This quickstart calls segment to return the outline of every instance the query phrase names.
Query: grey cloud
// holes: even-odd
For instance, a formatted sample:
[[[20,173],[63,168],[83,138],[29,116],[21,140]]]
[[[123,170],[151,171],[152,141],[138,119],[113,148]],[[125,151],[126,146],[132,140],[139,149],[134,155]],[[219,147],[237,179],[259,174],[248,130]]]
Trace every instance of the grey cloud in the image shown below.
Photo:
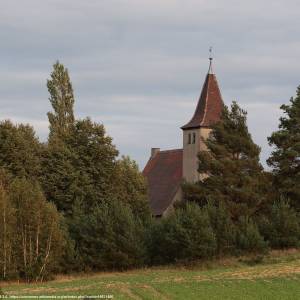
[[[226,105],[236,98],[248,111],[249,127],[256,142],[263,147],[262,162],[271,150],[265,138],[277,127],[280,104],[289,100],[300,82],[299,73],[300,65],[299,20],[298,15],[300,7],[299,1],[258,1],[178,0],[101,0],[80,1],[76,0],[25,0],[1,0],[0,5],[0,66],[0,118],[10,118],[17,122],[29,122],[34,125],[41,139],[46,139],[48,126],[46,114],[50,109],[46,85],[53,61],[60,59],[69,69],[76,96],[76,112],[79,117],[92,116],[94,120],[104,123],[122,153],[130,155],[143,166],[148,158],[150,146],[173,148],[181,147],[181,133],[179,127],[190,118],[195,108],[208,66],[207,54],[209,45],[214,45],[215,60],[214,65]]]

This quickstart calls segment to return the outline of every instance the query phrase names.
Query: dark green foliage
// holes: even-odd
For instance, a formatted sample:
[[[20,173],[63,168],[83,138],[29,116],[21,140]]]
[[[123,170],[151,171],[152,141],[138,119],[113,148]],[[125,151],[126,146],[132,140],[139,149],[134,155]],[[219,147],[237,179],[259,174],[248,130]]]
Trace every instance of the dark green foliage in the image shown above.
[[[216,255],[255,253],[266,253],[269,245],[274,248],[300,247],[300,225],[299,216],[294,208],[300,209],[300,154],[300,87],[291,105],[281,106],[287,116],[280,119],[280,129],[268,139],[276,148],[268,162],[274,169],[273,174],[265,172],[259,162],[260,148],[253,142],[246,123],[246,113],[234,101],[230,109],[225,107],[220,122],[214,126],[206,143],[208,150],[199,152],[199,171],[204,179],[196,184],[184,184],[185,201],[177,205],[174,212],[161,220],[152,220],[147,197],[147,188],[144,177],[139,171],[137,164],[128,157],[117,158],[118,152],[102,124],[92,122],[89,118],[77,121],[74,116],[74,94],[67,69],[57,61],[47,85],[53,111],[48,113],[50,132],[48,143],[41,146],[30,125],[14,125],[9,121],[0,122],[0,279],[21,278],[29,281],[46,279],[58,272],[117,269],[121,270],[152,264],[161,264],[210,258]],[[282,200],[271,206],[275,198],[271,185],[272,180],[280,193],[291,198],[292,207]],[[66,217],[62,217],[56,209]]]
[[[24,177],[33,179],[37,179],[39,177],[41,170],[40,159],[42,147],[35,135],[35,133],[32,127],[28,125],[14,125],[11,121],[8,120],[0,122],[0,167],[4,168],[14,176],[19,177]]]
[[[241,217],[237,225],[237,230],[238,228],[237,235],[236,248],[241,251],[243,252],[264,254],[267,250],[268,248],[268,244],[264,239],[260,233],[258,227],[254,221],[251,218],[247,217]]]
[[[81,207],[88,211],[94,208],[93,206],[102,201],[109,201],[114,187],[112,183],[115,170],[115,160],[118,153],[112,143],[112,139],[105,134],[105,130],[103,125],[94,123],[89,119],[76,121],[69,134],[64,141],[58,140],[51,142],[45,152],[43,163],[44,176],[42,180],[44,190],[48,199],[56,204],[59,210],[63,212],[66,216],[72,215],[73,205],[77,202],[81,203]]]
[[[57,61],[53,66],[53,71],[51,74],[51,79],[47,81],[47,85],[50,96],[49,100],[53,108],[54,112],[49,112],[48,117],[50,125],[50,129],[49,142],[53,139],[63,139],[67,136],[75,121],[73,109],[74,103],[74,98],[72,85],[69,77],[68,70],[61,64]]]
[[[152,225],[152,232],[149,237],[150,241],[150,249],[152,256],[152,261],[155,263],[168,263],[180,260],[189,261],[197,259],[211,258],[215,253],[217,248],[215,235],[211,226],[207,210],[201,208],[195,204],[187,204],[185,208],[177,209],[174,213],[167,217]]]
[[[67,240],[67,245],[70,249],[69,254],[65,258],[69,263],[69,269],[88,268],[94,269],[125,268],[140,264],[139,251],[140,243],[137,234],[139,226],[137,221],[140,217],[145,225],[145,220],[149,219],[150,214],[146,196],[146,188],[144,180],[135,163],[128,158],[117,160],[118,152],[112,142],[112,138],[107,135],[102,124],[94,123],[88,118],[81,120],[76,120],[73,113],[74,99],[72,88],[67,70],[61,64],[56,63],[48,85],[53,112],[48,114],[50,125],[50,131],[49,142],[43,153],[42,164],[43,168],[42,185],[48,200],[55,203],[57,207],[67,218],[67,224],[73,240]],[[124,238],[117,241],[117,234],[123,234]],[[99,235],[94,234],[98,229]],[[129,230],[126,234],[123,230]],[[117,201],[120,205],[116,206]]]
[[[87,212],[94,208],[92,207],[102,201],[108,201],[112,198],[113,186],[112,182],[115,170],[115,162],[118,152],[112,142],[112,138],[106,135],[105,129],[103,125],[92,122],[88,117],[87,119],[76,121],[75,125],[66,143],[70,150],[75,156],[72,163],[77,173],[75,185],[76,189],[74,196],[80,201],[82,206]]]
[[[76,242],[76,248],[82,260],[83,264],[86,268],[94,270],[115,269],[126,269],[142,265],[144,262],[146,251],[144,243],[144,228],[139,218],[133,214],[131,210],[128,206],[116,201],[112,201],[109,203],[99,203],[89,215],[81,213],[76,213],[70,224],[70,229],[71,235]]]
[[[67,69],[57,61],[51,74],[51,78],[47,83],[48,88],[50,95],[50,101],[53,108],[53,112],[48,113],[50,125],[50,133],[48,146],[43,153],[42,165],[43,169],[43,175],[41,179],[42,185],[48,200],[54,202],[59,210],[67,216],[72,215],[74,203],[80,203],[82,208],[87,212],[93,209],[93,206],[102,201],[108,201],[112,193],[113,185],[111,184],[115,167],[115,160],[118,153],[112,143],[112,139],[105,134],[105,130],[102,124],[93,123],[89,118],[82,120],[75,120],[73,111],[74,101],[73,91]]]
[[[260,148],[253,142],[246,124],[246,112],[241,109],[234,101],[230,110],[225,106],[220,122],[213,126],[210,136],[205,142],[209,151],[205,150],[199,153],[199,172],[204,175],[204,179],[194,185],[189,184],[184,187],[185,199],[196,202],[202,206],[207,204],[210,201],[214,201],[216,204],[222,202],[229,211],[231,216],[234,220],[238,220],[240,216],[249,216],[255,214],[267,201],[270,188],[270,183],[259,161]]]
[[[217,245],[217,251],[218,255],[231,254],[233,253],[236,245],[236,239],[237,229],[235,225],[232,221],[230,215],[225,206],[221,201],[217,206],[213,205],[214,204],[209,203],[207,207],[209,217],[212,228],[216,237]]]
[[[284,116],[280,118],[279,130],[273,133],[268,139],[270,145],[275,147],[275,149],[268,160],[268,164],[273,167],[274,177],[274,186],[282,195],[290,200],[291,205],[300,211],[300,87],[298,87],[296,97],[290,99],[290,105],[282,105],[281,108],[284,113]]]
[[[145,178],[139,170],[137,165],[135,161],[131,160],[128,156],[123,158],[119,160],[116,163],[115,173],[113,178],[114,194],[120,201],[125,203],[129,205],[135,215],[138,215],[142,220],[147,221],[151,218],[151,214],[148,200],[147,195],[147,190]]]
[[[299,217],[294,209],[285,200],[281,200],[274,203],[272,207],[269,215],[262,218],[258,220],[260,229],[266,240],[269,241],[271,248],[280,248],[299,247],[300,243],[300,221]]]
[[[42,166],[43,174],[40,180],[47,200],[53,202],[56,206],[58,210],[66,215],[71,215],[74,202],[78,196],[76,194],[77,187],[76,185],[80,175],[76,170],[72,162],[76,161],[76,156],[65,144],[58,140],[57,143],[52,143],[44,149],[42,157]]]

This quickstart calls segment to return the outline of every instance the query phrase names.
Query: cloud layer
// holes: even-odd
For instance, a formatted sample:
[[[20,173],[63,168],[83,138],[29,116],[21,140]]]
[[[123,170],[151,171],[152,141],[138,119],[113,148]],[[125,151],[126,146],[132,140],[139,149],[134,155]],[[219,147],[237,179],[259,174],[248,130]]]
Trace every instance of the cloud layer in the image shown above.
[[[146,163],[151,147],[172,148],[181,147],[181,133],[179,127],[188,121],[193,114],[208,66],[208,47],[214,45],[214,66],[226,105],[236,99],[248,112],[249,127],[254,139],[262,148],[262,163],[267,158],[271,150],[267,144],[266,137],[277,128],[280,114],[279,105],[288,102],[300,81],[300,45],[299,36],[300,20],[298,16],[300,5],[299,1],[258,1],[174,0],[92,0],[86,1],[72,0],[28,0],[24,1],[10,0],[0,0],[0,37],[2,42],[0,49],[0,119],[9,118],[15,121],[32,123],[42,140],[46,139],[48,128],[46,114],[50,109],[46,85],[53,63],[58,59],[68,67],[76,94],[76,113],[78,117],[91,116],[95,121],[103,122],[122,154],[127,154],[138,161],[141,167]]]

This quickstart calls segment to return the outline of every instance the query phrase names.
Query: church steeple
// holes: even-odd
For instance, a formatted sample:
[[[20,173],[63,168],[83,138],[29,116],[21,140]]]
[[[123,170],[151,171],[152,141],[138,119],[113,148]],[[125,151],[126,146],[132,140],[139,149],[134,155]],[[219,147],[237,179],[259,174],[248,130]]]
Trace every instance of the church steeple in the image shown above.
[[[223,102],[221,94],[216,77],[217,76],[213,73],[212,66],[212,56],[208,57],[210,62],[209,68],[202,90],[195,112],[192,118],[188,123],[180,128],[184,130],[195,128],[205,127],[209,127],[219,120],[223,107]]]
[[[198,169],[198,154],[199,152],[207,149],[204,141],[208,138],[212,125],[219,121],[224,106],[220,90],[217,81],[216,76],[213,72],[212,65],[212,57],[210,49],[209,66],[208,71],[195,112],[191,120],[185,125],[180,128],[183,130],[183,178],[188,182],[195,182],[203,179],[204,174],[199,174]]]

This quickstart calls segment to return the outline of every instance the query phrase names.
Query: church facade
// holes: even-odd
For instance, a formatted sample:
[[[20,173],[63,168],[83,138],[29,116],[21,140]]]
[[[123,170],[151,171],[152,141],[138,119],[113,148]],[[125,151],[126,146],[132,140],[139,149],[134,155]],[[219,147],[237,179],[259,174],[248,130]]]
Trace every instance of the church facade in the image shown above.
[[[174,203],[182,200],[182,192],[181,185],[183,181],[192,183],[201,180],[201,175],[198,171],[198,153],[206,149],[205,140],[209,135],[212,125],[220,120],[223,107],[223,102],[216,76],[212,70],[212,58],[210,58],[210,66],[204,82],[194,115],[188,123],[181,127],[183,135],[183,148],[179,149],[162,151],[158,148],[152,148],[150,157],[142,173],[146,178],[148,185],[148,194],[152,215],[156,217],[163,217],[173,210]]]

